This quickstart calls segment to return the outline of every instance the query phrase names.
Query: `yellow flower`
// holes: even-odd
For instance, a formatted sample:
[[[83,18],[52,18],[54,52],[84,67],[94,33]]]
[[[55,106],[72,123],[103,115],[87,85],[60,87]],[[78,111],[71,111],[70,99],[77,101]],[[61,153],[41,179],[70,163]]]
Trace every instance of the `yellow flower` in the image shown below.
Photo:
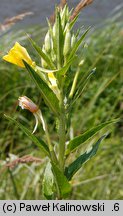
[[[48,73],[48,77],[51,83],[52,87],[57,87],[57,81],[53,73],[51,72],[52,73]]]
[[[25,66],[23,62],[23,60],[27,62],[29,65],[34,66],[35,64],[35,62],[33,62],[28,53],[26,49],[17,42],[16,42],[14,46],[9,52],[7,52],[9,53],[2,58],[6,61],[14,64],[24,68]]]
[[[50,87],[52,90],[56,95],[58,99],[60,98],[60,94],[57,84],[57,80],[53,73],[54,72],[50,72],[49,74],[48,72],[48,77],[51,84],[50,83]]]

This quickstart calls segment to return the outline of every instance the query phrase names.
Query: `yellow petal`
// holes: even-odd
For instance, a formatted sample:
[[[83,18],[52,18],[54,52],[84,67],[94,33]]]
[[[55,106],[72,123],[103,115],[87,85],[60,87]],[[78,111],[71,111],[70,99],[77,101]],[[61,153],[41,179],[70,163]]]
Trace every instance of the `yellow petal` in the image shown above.
[[[32,64],[32,60],[29,55],[26,49],[17,42],[16,41],[14,48],[17,52],[18,50],[18,55],[21,55],[19,56],[29,64],[31,65]]]
[[[55,87],[56,85],[57,87],[57,81],[53,73],[51,72],[52,73],[48,73],[48,77],[51,83],[51,85]]]
[[[12,63],[21,67],[25,67],[22,61],[22,60],[19,59],[13,55],[6,55],[2,58],[6,61]]]
[[[52,72],[50,73],[48,73],[48,77],[51,84],[51,86],[50,87],[57,97],[59,100],[60,98],[60,92],[57,85],[57,80]]]
[[[23,60],[27,62],[28,64],[32,66],[33,65],[34,67],[34,63],[30,57],[26,49],[17,42],[16,42],[12,49],[8,52],[8,55],[5,55],[3,58],[4,60],[17,65],[21,67],[25,67],[23,63]]]

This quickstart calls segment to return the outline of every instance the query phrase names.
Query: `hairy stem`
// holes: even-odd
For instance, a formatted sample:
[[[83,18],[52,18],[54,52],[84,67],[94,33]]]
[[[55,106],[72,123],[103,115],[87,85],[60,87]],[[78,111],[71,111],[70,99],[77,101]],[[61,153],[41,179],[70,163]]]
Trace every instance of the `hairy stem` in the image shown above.
[[[47,127],[47,125],[45,121],[45,132],[47,140],[47,141],[49,148],[51,156],[51,158],[53,161],[54,162],[57,164],[58,162],[56,155],[54,151],[54,149],[51,142],[49,134]]]
[[[63,171],[64,169],[65,157],[64,159],[65,153],[65,143],[66,139],[65,128],[65,123],[66,119],[65,114],[65,110],[63,98],[63,93],[61,94],[60,105],[60,109],[61,111],[59,119],[59,162],[61,170]]]

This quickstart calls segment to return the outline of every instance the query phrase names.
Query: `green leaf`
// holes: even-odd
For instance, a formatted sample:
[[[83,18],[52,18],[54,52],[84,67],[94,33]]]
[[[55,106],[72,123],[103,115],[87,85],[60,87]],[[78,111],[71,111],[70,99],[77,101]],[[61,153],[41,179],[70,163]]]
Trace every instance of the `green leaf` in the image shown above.
[[[57,67],[60,68],[62,64],[63,50],[63,41],[64,43],[63,31],[61,21],[60,13],[57,8],[56,13],[56,29],[54,37],[54,44],[56,48],[57,63]]]
[[[43,184],[42,187],[43,185],[42,191],[43,189],[43,193],[46,198],[50,200],[51,199],[52,199],[53,192],[54,178],[51,168],[51,164],[49,161],[45,169],[43,180]]]
[[[70,29],[71,30],[76,22],[79,16],[78,14],[70,23],[69,27]]]
[[[116,122],[117,120],[115,119],[110,121],[109,121],[101,124],[95,127],[90,129],[91,130],[88,130],[83,134],[76,137],[72,140],[71,139],[67,147],[66,154],[67,155],[71,152],[75,150],[75,149],[86,141],[93,137],[95,134],[108,125]]]
[[[61,21],[63,29],[64,29],[65,26],[68,21],[69,17],[69,12],[67,4],[66,4],[63,9],[61,15]]]
[[[6,115],[4,115],[6,119],[13,123],[25,133],[36,146],[48,156],[49,156],[49,154],[50,152],[48,147],[44,141],[40,139],[40,140],[35,136],[24,126],[20,123],[15,120],[15,119],[10,117]]]
[[[59,112],[59,102],[56,96],[53,92],[48,86],[37,74],[32,67],[25,62],[24,61],[25,67],[26,67],[28,71],[31,76],[32,80],[33,79],[41,93],[43,98],[45,101],[45,102],[57,116]]]
[[[95,73],[96,69],[95,67],[94,69],[90,70],[92,71],[88,73],[86,77],[84,77],[84,79],[80,81],[77,87],[77,92],[76,90],[72,103],[73,106],[73,102],[74,104],[79,97],[80,97],[84,90],[88,82],[94,73]]]
[[[91,149],[90,149],[80,156],[72,163],[67,167],[66,166],[65,172],[65,176],[66,176],[68,180],[72,180],[71,179],[76,172],[82,167],[82,165],[90,159],[96,154],[99,147],[99,145],[101,142],[107,135],[103,135],[96,143],[97,144],[93,145]]]
[[[69,56],[68,59],[69,60],[74,56],[78,49],[84,39],[86,35],[90,29],[89,27],[85,32],[75,44],[73,47]]]
[[[39,67],[37,67],[37,68],[39,72],[37,73],[40,73],[40,71],[44,73],[58,73],[60,75],[65,75],[65,74],[69,68],[72,62],[73,62],[73,58],[71,58],[70,61],[67,62],[65,66],[64,66],[60,69],[50,70],[45,68]]]
[[[71,186],[68,181],[66,177],[65,175],[64,177],[64,175],[57,166],[57,165],[52,162],[53,173],[56,179],[57,184],[61,195],[62,197],[68,194],[68,192],[69,194],[71,190]]]
[[[37,45],[36,42],[34,42],[29,36],[29,39],[32,45],[40,56],[42,57],[49,66],[50,67],[53,69],[55,69],[55,66],[49,57],[44,53],[40,47],[40,46]]]

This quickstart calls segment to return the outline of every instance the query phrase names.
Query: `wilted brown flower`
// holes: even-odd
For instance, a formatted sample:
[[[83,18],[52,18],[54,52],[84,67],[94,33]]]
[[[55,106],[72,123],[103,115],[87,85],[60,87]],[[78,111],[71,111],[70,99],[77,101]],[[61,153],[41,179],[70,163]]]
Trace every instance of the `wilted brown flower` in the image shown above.
[[[34,129],[32,133],[34,133],[36,131],[38,124],[39,120],[42,124],[44,132],[45,130],[45,123],[40,109],[39,108],[32,100],[25,96],[20,96],[18,100],[19,100],[19,105],[22,109],[26,109],[28,110],[34,115],[36,122]]]

